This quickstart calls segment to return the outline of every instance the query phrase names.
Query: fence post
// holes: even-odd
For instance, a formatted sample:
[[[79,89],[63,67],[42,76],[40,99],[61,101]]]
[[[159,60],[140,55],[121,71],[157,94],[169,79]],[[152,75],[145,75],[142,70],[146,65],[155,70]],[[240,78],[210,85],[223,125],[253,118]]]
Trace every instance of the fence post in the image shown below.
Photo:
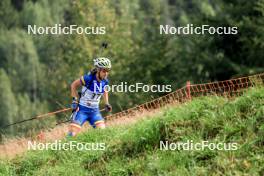
[[[187,99],[190,100],[191,100],[191,93],[190,89],[191,85],[190,81],[187,81],[186,85]]]
[[[41,132],[37,135],[37,140],[43,142],[45,141],[45,135],[43,131],[39,131]]]

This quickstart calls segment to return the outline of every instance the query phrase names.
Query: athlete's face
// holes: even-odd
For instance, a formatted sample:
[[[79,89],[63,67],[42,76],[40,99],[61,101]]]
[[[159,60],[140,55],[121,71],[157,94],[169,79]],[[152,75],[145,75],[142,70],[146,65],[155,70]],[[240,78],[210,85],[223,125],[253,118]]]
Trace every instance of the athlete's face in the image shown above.
[[[99,74],[100,79],[104,79],[107,78],[108,74],[109,74],[109,70],[105,69],[100,69]]]

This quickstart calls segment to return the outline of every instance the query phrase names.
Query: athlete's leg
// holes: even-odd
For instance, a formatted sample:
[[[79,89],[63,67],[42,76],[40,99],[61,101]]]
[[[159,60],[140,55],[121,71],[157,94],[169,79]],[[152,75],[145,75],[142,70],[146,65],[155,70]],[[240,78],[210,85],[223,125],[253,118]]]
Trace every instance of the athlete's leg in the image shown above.
[[[104,129],[106,126],[105,127],[105,122],[103,121],[96,121],[95,124],[96,128]]]
[[[91,109],[91,111],[90,111],[88,120],[89,122],[93,127],[94,128],[98,128],[103,129],[107,126],[105,126],[105,122],[99,110],[100,109]]]
[[[78,134],[80,132],[81,128],[81,127],[87,119],[88,117],[86,113],[81,111],[76,111],[78,112],[74,112],[71,124],[69,125],[69,129],[68,136],[74,136]]]
[[[71,123],[69,126],[69,129],[68,136],[76,136],[80,131],[81,130],[81,126],[75,123]]]

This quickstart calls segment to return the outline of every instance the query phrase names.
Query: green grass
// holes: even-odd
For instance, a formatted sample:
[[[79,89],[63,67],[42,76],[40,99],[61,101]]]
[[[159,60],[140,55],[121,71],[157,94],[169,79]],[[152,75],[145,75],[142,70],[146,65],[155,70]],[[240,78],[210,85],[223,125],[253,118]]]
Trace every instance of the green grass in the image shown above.
[[[3,175],[106,175],[264,175],[264,88],[259,87],[249,90],[246,94],[231,101],[222,97],[201,97],[180,106],[161,109],[163,115],[157,115],[147,119],[138,122],[132,125],[109,128],[105,130],[93,130],[78,136],[74,140],[81,142],[106,143],[106,150],[102,151],[79,151],[75,150],[71,151],[54,151],[50,150],[46,151],[30,151],[21,157],[10,160],[0,161],[0,173]],[[194,143],[206,140],[207,141],[217,143],[223,142],[224,143],[236,142],[238,145],[238,149],[232,151],[206,150],[159,150],[159,141],[182,142],[192,139]]]

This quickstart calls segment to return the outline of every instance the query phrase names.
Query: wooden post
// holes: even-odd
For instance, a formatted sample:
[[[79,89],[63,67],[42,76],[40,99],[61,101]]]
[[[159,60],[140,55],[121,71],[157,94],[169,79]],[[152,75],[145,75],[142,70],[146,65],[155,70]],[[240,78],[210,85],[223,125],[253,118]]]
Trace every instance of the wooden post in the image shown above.
[[[190,81],[187,81],[186,85],[187,99],[190,100],[191,100],[191,93],[190,88],[191,86]]]

